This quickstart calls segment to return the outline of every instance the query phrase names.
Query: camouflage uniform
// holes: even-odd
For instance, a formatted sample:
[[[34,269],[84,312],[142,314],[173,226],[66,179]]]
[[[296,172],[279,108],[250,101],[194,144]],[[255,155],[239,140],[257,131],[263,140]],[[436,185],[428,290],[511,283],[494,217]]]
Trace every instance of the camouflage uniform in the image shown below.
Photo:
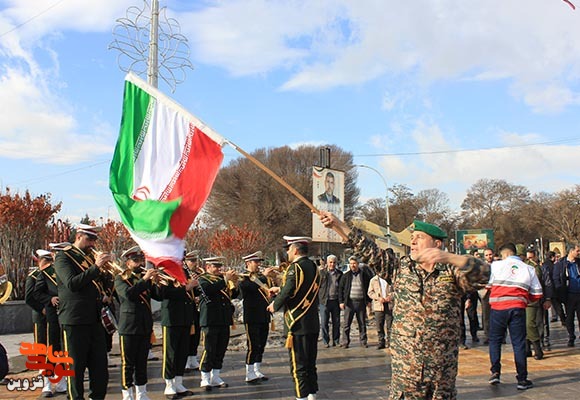
[[[392,371],[390,399],[455,399],[457,395],[455,384],[457,374],[461,297],[466,291],[477,289],[489,280],[489,266],[478,259],[470,257],[467,264],[462,268],[446,264],[436,264],[434,270],[429,273],[418,267],[410,257],[404,257],[393,273],[394,305],[391,343]],[[348,243],[363,262],[367,263],[378,272],[386,268],[384,251],[378,248],[374,242],[366,237],[357,229],[352,229]]]

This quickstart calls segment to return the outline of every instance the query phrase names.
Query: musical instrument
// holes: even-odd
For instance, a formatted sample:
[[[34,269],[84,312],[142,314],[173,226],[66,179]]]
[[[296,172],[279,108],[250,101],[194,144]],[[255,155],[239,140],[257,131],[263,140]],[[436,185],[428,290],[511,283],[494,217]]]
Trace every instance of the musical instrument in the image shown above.
[[[3,265],[0,262],[0,304],[2,304],[8,300],[11,295],[13,289],[13,285],[12,284],[7,278]]]
[[[113,313],[109,307],[105,305],[105,306],[102,307],[101,312],[101,319],[103,326],[108,334],[113,334],[116,330],[117,332],[117,322],[115,317]]]
[[[189,268],[185,268],[186,271],[188,276],[188,280],[195,279],[199,279],[200,276],[204,273],[203,271],[198,269],[198,272],[194,271]],[[199,297],[202,300],[207,304],[207,303],[211,303],[211,300],[207,295],[200,283],[198,286],[200,293]]]
[[[114,277],[119,274],[125,273],[125,269],[115,262],[113,261],[109,261],[103,266],[103,270],[104,270],[109,273]],[[104,252],[91,248],[92,252],[95,258],[99,256],[100,255],[104,254]]]

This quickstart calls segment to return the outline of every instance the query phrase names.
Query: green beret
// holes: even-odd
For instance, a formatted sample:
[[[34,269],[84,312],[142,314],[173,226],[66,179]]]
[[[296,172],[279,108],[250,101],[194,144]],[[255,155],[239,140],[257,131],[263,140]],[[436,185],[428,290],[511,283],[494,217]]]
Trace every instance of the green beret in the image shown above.
[[[424,232],[436,239],[443,239],[447,238],[447,234],[440,228],[438,226],[421,221],[415,219],[413,223],[414,231],[419,231]]]

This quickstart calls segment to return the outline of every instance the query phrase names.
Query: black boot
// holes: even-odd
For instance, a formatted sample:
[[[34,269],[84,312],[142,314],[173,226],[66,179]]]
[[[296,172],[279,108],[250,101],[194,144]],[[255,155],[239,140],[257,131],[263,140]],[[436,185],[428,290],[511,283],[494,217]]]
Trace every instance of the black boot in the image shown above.
[[[540,360],[543,359],[544,353],[543,355],[543,351],[541,347],[541,344],[539,340],[537,340],[532,343],[534,350],[534,357],[536,360]]]

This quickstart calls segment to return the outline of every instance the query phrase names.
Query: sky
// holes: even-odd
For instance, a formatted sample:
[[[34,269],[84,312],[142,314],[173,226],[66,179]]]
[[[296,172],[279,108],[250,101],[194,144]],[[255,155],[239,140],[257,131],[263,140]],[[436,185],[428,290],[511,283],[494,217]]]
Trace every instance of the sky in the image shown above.
[[[334,144],[352,153],[356,164],[370,166],[381,173],[359,167],[360,200],[386,196],[385,183],[407,185],[414,192],[435,187],[449,195],[451,208],[458,210],[467,191],[480,178],[502,179],[526,187],[532,192],[556,192],[580,183],[578,156],[580,149],[580,0],[576,11],[564,0],[486,1],[419,0],[411,2],[375,0],[226,0],[220,1],[160,0],[163,16],[177,20],[190,52],[187,59],[194,68],[172,72],[185,80],[173,89],[160,78],[159,88],[222,135],[246,151],[283,146]],[[127,58],[115,49],[108,49],[115,38],[124,38],[118,19],[136,17],[126,10],[144,9],[144,3],[136,0],[0,0],[0,189],[35,195],[50,193],[53,203],[63,202],[59,217],[75,223],[87,214],[94,220],[118,217],[108,186],[108,171],[118,133]],[[233,148],[225,146],[224,165],[240,156]],[[172,59],[164,65],[183,65],[183,61]],[[181,44],[175,54],[185,54]]]

